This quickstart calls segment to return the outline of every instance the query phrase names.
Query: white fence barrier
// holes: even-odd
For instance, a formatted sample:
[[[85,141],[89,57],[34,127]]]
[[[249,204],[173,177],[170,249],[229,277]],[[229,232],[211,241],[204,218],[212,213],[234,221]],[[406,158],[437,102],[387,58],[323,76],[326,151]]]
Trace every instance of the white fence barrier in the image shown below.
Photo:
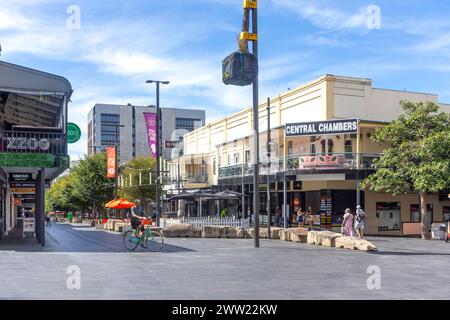
[[[164,228],[170,225],[179,223],[184,224],[190,224],[197,228],[201,229],[205,226],[217,226],[236,227],[249,228],[250,224],[249,219],[236,219],[230,218],[208,217],[182,217],[179,219],[160,219],[160,226]]]

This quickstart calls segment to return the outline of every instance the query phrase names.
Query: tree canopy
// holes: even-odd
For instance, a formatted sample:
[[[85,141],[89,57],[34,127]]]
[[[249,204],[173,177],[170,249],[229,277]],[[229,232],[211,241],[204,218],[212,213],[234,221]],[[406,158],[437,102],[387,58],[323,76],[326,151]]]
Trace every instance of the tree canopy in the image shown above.
[[[405,113],[385,127],[378,129],[372,137],[373,142],[389,145],[380,159],[374,161],[375,172],[365,179],[362,184],[363,188],[379,192],[389,192],[395,195],[409,193],[419,193],[421,205],[422,237],[428,239],[430,235],[425,222],[427,218],[426,199],[428,194],[446,190],[450,188],[450,113],[439,112],[439,106],[432,102],[424,102],[415,103],[407,101],[402,101],[401,105]]]

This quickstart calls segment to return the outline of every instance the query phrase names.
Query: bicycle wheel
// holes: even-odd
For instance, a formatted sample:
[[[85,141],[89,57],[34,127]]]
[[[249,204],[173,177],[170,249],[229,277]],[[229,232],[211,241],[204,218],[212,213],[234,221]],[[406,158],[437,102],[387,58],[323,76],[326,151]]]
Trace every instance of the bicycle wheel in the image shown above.
[[[136,236],[135,232],[131,230],[130,230],[126,232],[123,237],[123,242],[126,248],[131,251],[136,249],[139,243],[139,238],[137,237]]]
[[[148,234],[145,241],[147,249],[152,252],[159,252],[162,248],[164,244],[164,239],[161,233],[156,231],[152,231],[149,235]]]

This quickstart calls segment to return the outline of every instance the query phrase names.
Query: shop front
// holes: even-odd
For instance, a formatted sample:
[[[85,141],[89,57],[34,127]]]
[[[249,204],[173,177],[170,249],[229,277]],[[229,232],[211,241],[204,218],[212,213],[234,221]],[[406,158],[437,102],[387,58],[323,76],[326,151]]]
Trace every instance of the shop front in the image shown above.
[[[3,231],[7,233],[18,226],[25,227],[25,219],[27,227],[34,226],[34,233],[40,245],[45,245],[45,189],[49,187],[51,181],[69,166],[69,159],[67,149],[67,124],[68,104],[72,91],[70,83],[64,78],[43,72],[0,61],[0,167],[4,175],[3,190],[1,196]]]

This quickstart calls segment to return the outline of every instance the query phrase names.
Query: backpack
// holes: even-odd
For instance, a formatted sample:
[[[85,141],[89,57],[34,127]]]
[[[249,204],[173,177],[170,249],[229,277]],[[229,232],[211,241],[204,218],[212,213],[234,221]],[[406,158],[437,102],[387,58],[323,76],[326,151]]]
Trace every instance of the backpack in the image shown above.
[[[222,75],[224,84],[229,85],[244,86],[251,85],[254,81],[257,75],[258,71],[258,65],[257,58],[252,54],[248,52],[242,51],[236,51],[228,56],[223,60],[222,67]]]

